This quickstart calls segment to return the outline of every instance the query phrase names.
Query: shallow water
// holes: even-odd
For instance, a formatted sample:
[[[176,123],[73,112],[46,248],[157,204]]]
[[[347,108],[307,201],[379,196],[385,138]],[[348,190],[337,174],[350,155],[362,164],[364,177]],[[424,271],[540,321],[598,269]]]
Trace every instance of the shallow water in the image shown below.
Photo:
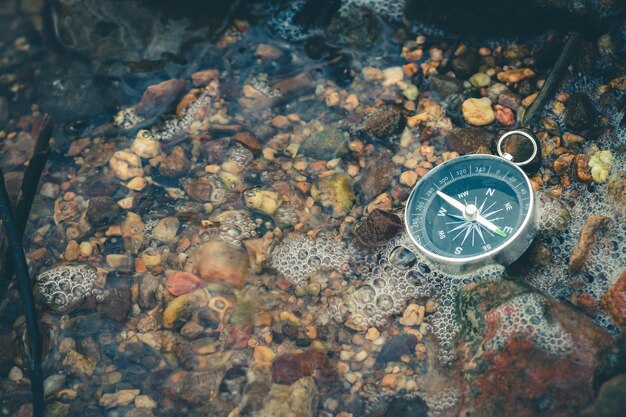
[[[32,145],[30,131],[38,116],[47,111],[55,123],[51,152],[23,239],[46,342],[44,366],[48,415],[167,416],[171,415],[252,416],[618,416],[623,409],[623,328],[626,324],[626,280],[624,119],[623,22],[615,16],[606,21],[606,33],[587,33],[556,93],[528,126],[520,123],[561,51],[567,34],[538,27],[531,36],[458,36],[430,21],[402,21],[402,1],[295,2],[282,5],[262,1],[216,12],[209,23],[197,17],[207,11],[191,0],[174,13],[169,4],[131,3],[124,14],[116,1],[38,3],[0,1],[1,35],[0,121],[1,161],[9,191],[17,191]],[[495,264],[458,277],[418,254],[401,223],[408,193],[431,168],[465,153],[494,153],[493,138],[505,131],[525,126],[540,139],[542,166],[530,176],[538,199],[537,238],[521,259],[506,269]],[[24,355],[24,322],[14,283],[0,303],[0,410],[4,415],[29,416],[29,377]],[[488,105],[473,115],[463,108],[467,100],[484,97]],[[582,239],[595,214],[605,219]],[[599,414],[610,403],[617,412]]]

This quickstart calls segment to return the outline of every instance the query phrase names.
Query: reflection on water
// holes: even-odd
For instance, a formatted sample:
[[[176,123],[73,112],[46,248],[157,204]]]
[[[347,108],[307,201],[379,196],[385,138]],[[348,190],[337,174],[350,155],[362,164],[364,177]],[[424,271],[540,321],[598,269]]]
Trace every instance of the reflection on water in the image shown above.
[[[606,21],[616,46],[606,52],[606,38],[588,38],[554,96],[529,127],[540,140],[543,167],[530,178],[539,196],[539,235],[529,251],[506,271],[495,264],[461,277],[445,274],[415,251],[399,219],[410,190],[431,168],[465,153],[493,153],[496,133],[514,128],[537,96],[566,37],[551,31],[534,38],[460,39],[424,24],[404,25],[402,1],[293,2],[283,5],[259,2],[218,12],[209,24],[143,3],[56,1],[46,10],[39,1],[0,2],[0,20],[10,23],[14,36],[2,30],[0,91],[1,165],[16,191],[33,142],[29,131],[38,114],[49,111],[57,122],[52,153],[36,199],[24,241],[48,343],[44,366],[48,413],[57,416],[99,415],[140,417],[179,415],[252,416],[323,416],[592,415],[612,396],[592,390],[617,373],[618,335],[626,323],[626,249],[623,223],[625,177],[623,113],[626,84],[618,59],[620,20]],[[0,305],[0,402],[6,415],[28,416],[29,382],[23,352],[23,320],[14,287]],[[51,17],[58,38],[53,48],[46,21]]]

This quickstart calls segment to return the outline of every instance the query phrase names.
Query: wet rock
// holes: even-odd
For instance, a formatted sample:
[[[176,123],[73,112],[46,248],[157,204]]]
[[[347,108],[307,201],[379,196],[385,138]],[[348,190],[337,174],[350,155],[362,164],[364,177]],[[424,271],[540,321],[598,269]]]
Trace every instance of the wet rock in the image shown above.
[[[583,410],[579,415],[581,417],[621,417],[626,407],[626,374],[620,374],[605,382],[601,386],[596,400],[593,405]]]
[[[55,374],[47,377],[44,381],[44,394],[46,397],[52,395],[61,390],[67,378],[66,375],[60,374]]]
[[[213,381],[213,372],[197,372],[175,371],[168,377],[163,385],[163,390],[166,395],[175,399],[180,399],[192,405],[199,405],[206,404],[208,393],[215,392],[216,387]]]
[[[130,389],[128,390],[121,390],[114,393],[108,394],[103,394],[99,401],[100,406],[107,408],[112,408],[125,406],[133,402],[134,400],[141,391],[137,389]]]
[[[591,173],[591,169],[589,166],[590,156],[585,154],[579,154],[574,157],[572,165],[573,167],[572,173],[574,178],[580,181],[588,182],[592,182],[593,178]]]
[[[464,89],[462,80],[445,75],[441,74],[434,74],[428,78],[430,88],[436,97],[446,97],[454,94],[461,93]]]
[[[608,187],[607,185],[608,192],[607,194],[610,202],[611,202],[614,209],[619,213],[626,214],[626,171],[622,171],[622,172],[611,175],[609,178]]]
[[[127,151],[117,151],[113,156],[109,162],[109,164],[115,176],[120,179],[125,180],[135,177],[144,175],[141,159],[134,153]]]
[[[163,326],[166,328],[173,328],[175,324],[186,320],[195,311],[207,306],[208,300],[208,295],[204,289],[198,289],[196,290],[178,297],[169,302],[163,313]]]
[[[244,108],[251,109],[261,109],[287,102],[309,92],[313,89],[313,81],[309,75],[305,74],[301,74],[291,78],[285,79],[273,84],[269,87],[269,91],[280,91],[280,94],[276,95],[273,94],[267,95],[248,85],[243,88],[244,97],[240,98],[239,102]]]
[[[159,241],[166,243],[175,243],[179,240],[177,234],[180,225],[180,221],[175,217],[167,217],[158,221],[152,230],[151,234],[153,238]]]
[[[378,157],[368,161],[365,168],[362,173],[361,178],[357,185],[359,190],[362,195],[362,203],[366,204],[386,190],[390,185],[397,172],[397,168],[391,159],[391,155],[387,152],[382,152]]]
[[[480,147],[485,146],[490,148],[494,139],[493,133],[490,132],[484,129],[468,128],[458,128],[460,129],[455,129],[449,132],[448,139],[448,145],[451,151],[455,151],[462,155],[476,152]]]
[[[219,282],[231,286],[239,288],[243,286],[247,277],[249,268],[249,259],[247,254],[244,249],[234,246],[222,241],[212,241],[204,244],[200,248],[196,249],[185,265],[185,271],[194,273],[203,279],[209,282]]]
[[[96,363],[95,361],[89,358],[84,356],[77,352],[72,350],[67,353],[66,357],[62,363],[68,368],[70,372],[78,376],[85,377],[91,377],[95,371]]]
[[[393,107],[385,106],[387,107],[382,107],[367,115],[363,123],[363,127],[364,131],[378,139],[384,139],[398,133],[404,127],[402,115],[400,111]]]
[[[601,376],[614,371],[617,349],[612,336],[592,323],[588,318],[577,311],[553,299],[544,296],[517,282],[501,280],[483,282],[462,288],[459,299],[460,324],[463,330],[461,343],[457,351],[474,358],[471,362],[460,359],[455,365],[464,380],[461,408],[475,416],[486,410],[495,410],[496,415],[527,416],[536,417],[548,415],[574,415],[592,402],[595,396],[594,385]]]
[[[289,385],[304,377],[312,377],[320,381],[327,381],[332,380],[335,376],[335,372],[328,359],[325,355],[315,350],[310,350],[299,353],[287,353],[275,357],[272,366],[272,383]]]
[[[180,180],[183,188],[187,194],[192,200],[208,202],[211,201],[212,188],[212,184],[209,178],[203,177],[202,178],[192,179],[186,179]]]
[[[151,308],[155,306],[157,301],[157,290],[159,286],[160,281],[156,276],[149,274],[144,274],[141,278],[141,283],[139,287],[139,305],[143,308],[147,309]]]
[[[622,328],[626,328],[626,270],[624,270],[617,280],[609,289],[602,298],[600,305],[607,312],[608,312],[615,323]]]
[[[324,207],[332,207],[332,216],[337,218],[342,217],[348,214],[354,205],[355,199],[353,188],[352,179],[346,174],[340,172],[320,179],[316,187],[311,190],[312,197]]]
[[[452,59],[452,67],[456,75],[463,77],[467,77],[474,73],[477,69],[480,63],[479,57],[475,50],[471,49],[467,49],[465,52],[460,55],[456,56]]]
[[[468,99],[463,102],[462,107],[463,116],[467,123],[474,126],[484,126],[492,123],[495,119],[495,114],[491,105],[491,101],[487,96],[479,99],[473,98]]]
[[[610,220],[608,217],[600,215],[593,215],[588,217],[581,230],[579,240],[571,252],[569,263],[569,270],[570,274],[575,275],[583,271],[588,257],[591,250],[596,243],[597,233],[605,229]]]
[[[262,145],[259,139],[253,134],[249,132],[237,132],[232,138],[232,140],[239,143],[245,147],[249,150],[253,152],[260,152],[262,148]]]
[[[98,311],[115,321],[119,322],[123,322],[126,318],[131,309],[131,288],[123,287],[105,290],[104,294],[104,298],[98,307]]]
[[[305,377],[290,385],[273,384],[261,410],[253,414],[256,417],[314,417],[318,415],[318,410],[319,396],[317,387],[313,378]]]
[[[505,107],[512,109],[517,109],[521,104],[521,99],[518,94],[510,92],[504,92],[498,96],[496,100],[491,101],[497,101],[497,103]]]
[[[144,244],[145,238],[145,226],[140,216],[132,212],[128,212],[126,217],[121,225],[121,229],[124,248],[127,253],[132,255],[137,254]]]
[[[86,212],[86,220],[95,227],[101,227],[113,224],[121,209],[114,199],[108,196],[100,196],[98,197],[94,197],[89,200]]]
[[[190,163],[185,154],[184,149],[180,146],[175,146],[172,151],[168,156],[164,158],[159,166],[159,171],[163,176],[173,178],[177,177],[187,172],[190,168]]]
[[[584,93],[573,93],[570,97],[566,107],[564,123],[567,128],[575,132],[580,132],[580,131],[592,128],[596,125],[597,119],[597,113],[589,96]]]
[[[383,417],[428,417],[428,407],[425,401],[421,397],[407,398],[403,398],[395,396],[388,405]]]
[[[280,196],[277,192],[256,187],[246,190],[243,194],[244,201],[247,207],[254,209],[266,214],[271,215],[275,214],[281,202]]]
[[[505,83],[516,83],[524,79],[529,78],[535,76],[534,71],[528,68],[521,68],[517,69],[514,69],[500,72],[496,75],[499,81]]]
[[[473,75],[469,78],[469,82],[475,87],[486,87],[490,85],[491,79],[487,74],[480,72]]]
[[[387,341],[377,356],[375,361],[379,364],[382,364],[393,361],[398,361],[402,355],[413,354],[416,345],[418,341],[415,335],[411,334],[400,334],[392,337]]]
[[[170,293],[175,296],[183,295],[203,286],[207,283],[195,275],[191,273],[187,272],[176,272],[169,277],[166,281],[165,286]]]
[[[320,160],[329,160],[348,152],[347,143],[347,139],[344,135],[343,132],[333,127],[329,127],[324,130],[313,135],[306,139],[299,149],[302,154],[308,157]]]
[[[139,130],[131,146],[131,149],[134,153],[143,158],[152,158],[160,154],[161,151],[160,144],[153,136],[149,130]]]
[[[86,265],[61,265],[45,271],[39,274],[36,279],[36,286],[37,290],[42,296],[48,306],[54,310],[61,313],[68,313],[73,311],[80,307],[85,299],[91,294],[98,277],[94,268]]]
[[[145,91],[140,101],[136,107],[136,112],[140,117],[150,118],[165,113],[172,108],[174,103],[183,91],[186,85],[185,80],[175,79],[171,79],[148,87]]]
[[[378,209],[374,209],[363,223],[354,231],[354,239],[360,246],[371,249],[383,246],[397,234],[402,229],[403,223],[396,215]]]
[[[381,24],[379,19],[376,14],[369,9],[360,7],[350,7],[345,14],[338,13],[334,16],[326,30],[326,35],[328,42],[341,46],[346,46],[359,49],[368,49],[375,45],[381,32]]]

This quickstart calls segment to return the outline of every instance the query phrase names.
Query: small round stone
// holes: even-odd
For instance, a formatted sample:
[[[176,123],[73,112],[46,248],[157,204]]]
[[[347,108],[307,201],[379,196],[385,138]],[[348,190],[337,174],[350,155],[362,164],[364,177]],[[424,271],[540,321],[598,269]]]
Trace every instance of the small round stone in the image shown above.
[[[464,101],[462,108],[463,115],[468,124],[476,126],[484,126],[492,123],[495,119],[495,114],[491,105],[491,101],[487,96],[479,99],[475,98],[470,98]]]

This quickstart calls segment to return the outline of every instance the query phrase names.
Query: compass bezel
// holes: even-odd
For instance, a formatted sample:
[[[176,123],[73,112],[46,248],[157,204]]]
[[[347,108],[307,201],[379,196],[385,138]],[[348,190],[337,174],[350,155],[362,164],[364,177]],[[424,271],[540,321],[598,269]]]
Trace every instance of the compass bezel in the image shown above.
[[[484,265],[496,263],[505,266],[518,259],[529,246],[534,238],[536,230],[534,222],[535,210],[535,201],[534,190],[529,178],[519,166],[498,156],[483,154],[478,155],[474,154],[461,156],[444,162],[431,170],[415,184],[406,202],[404,213],[405,228],[409,237],[420,253],[432,261],[445,267],[449,272],[464,272]],[[520,174],[524,179],[524,183],[529,192],[529,208],[518,230],[504,242],[495,248],[481,254],[465,257],[444,256],[433,252],[418,242],[414,237],[410,228],[409,209],[418,189],[428,186],[430,180],[441,170],[448,169],[452,164],[461,162],[470,159],[476,159],[493,160],[505,164]]]

